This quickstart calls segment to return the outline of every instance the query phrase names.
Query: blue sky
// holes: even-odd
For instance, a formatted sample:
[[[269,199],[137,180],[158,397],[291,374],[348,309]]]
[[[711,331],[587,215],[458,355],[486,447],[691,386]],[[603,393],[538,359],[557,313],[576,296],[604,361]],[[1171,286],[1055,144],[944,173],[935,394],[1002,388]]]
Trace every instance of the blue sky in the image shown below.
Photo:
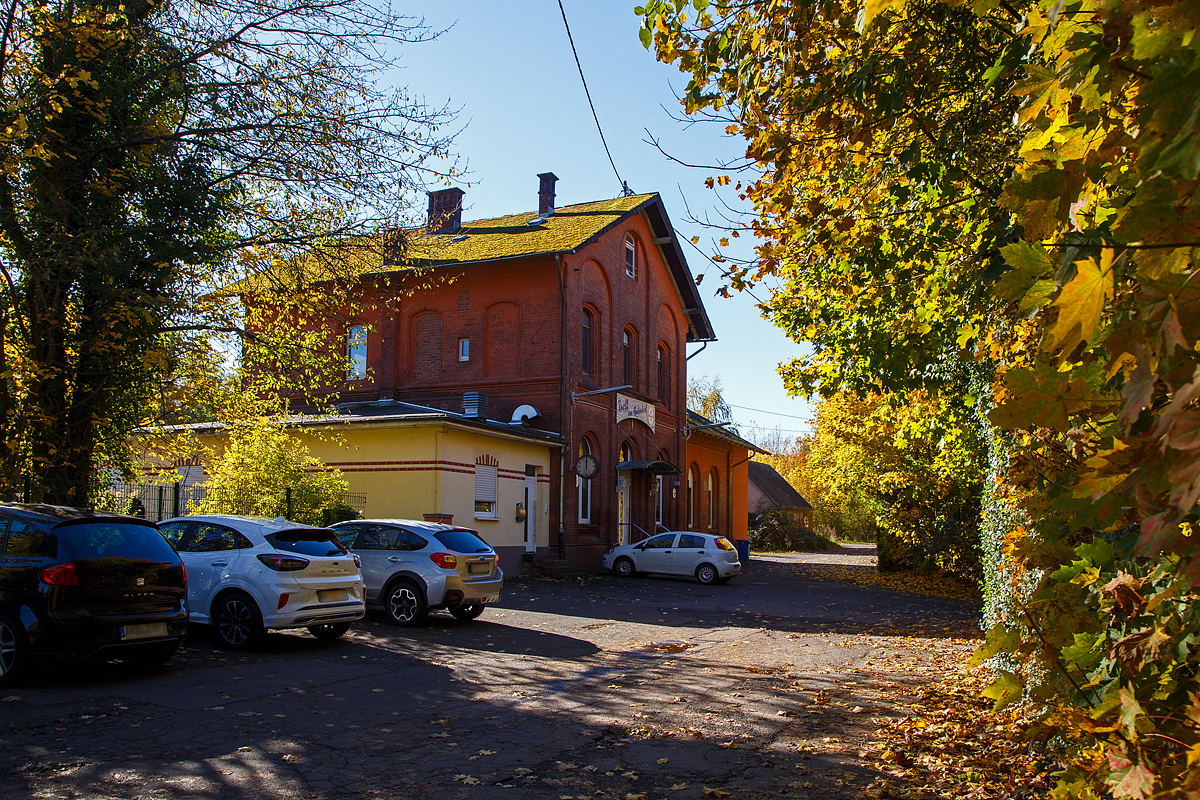
[[[556,202],[559,206],[617,196],[621,187],[605,154],[583,90],[556,0],[459,1],[438,3],[414,2],[396,6],[400,13],[422,17],[433,29],[448,29],[435,41],[404,47],[393,80],[436,106],[446,103],[459,110],[460,133],[454,146],[466,168],[464,220],[537,209],[538,173],[552,171],[559,177]],[[706,164],[738,157],[744,150],[741,140],[727,137],[719,125],[684,125],[670,117],[680,109],[675,96],[687,83],[675,67],[661,64],[639,43],[632,2],[563,1],[590,93],[620,177],[636,192],[660,192],[678,233],[687,238],[700,234],[703,252],[712,253],[712,234],[688,220],[687,208],[699,217],[716,206],[712,192],[703,187],[708,172],[674,164],[646,142],[648,129],[670,153],[687,162]],[[757,312],[753,298],[735,292],[731,300],[713,295],[721,283],[719,268],[685,243],[685,254],[694,275],[706,275],[700,289],[718,339],[689,362],[689,375],[719,375],[743,433],[752,435],[779,428],[787,435],[807,429],[812,406],[787,394],[775,367],[804,352]],[[740,255],[750,255],[749,242],[742,238]]]

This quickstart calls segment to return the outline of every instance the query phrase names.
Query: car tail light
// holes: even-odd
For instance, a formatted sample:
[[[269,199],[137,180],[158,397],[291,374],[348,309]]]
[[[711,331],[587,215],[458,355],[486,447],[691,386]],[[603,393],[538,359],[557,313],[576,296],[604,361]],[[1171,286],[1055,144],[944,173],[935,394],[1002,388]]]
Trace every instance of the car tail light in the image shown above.
[[[290,595],[286,593],[280,595],[277,606],[277,610],[281,610],[287,603]]]
[[[434,553],[429,556],[439,567],[446,569],[454,569],[457,565],[457,556],[446,553]]]
[[[295,571],[302,570],[309,565],[309,561],[305,559],[296,557],[277,554],[259,554],[257,557],[259,561],[272,570],[281,571]]]
[[[187,572],[186,565],[181,562],[180,566],[182,570],[182,579],[185,587],[187,583]]]
[[[361,558],[356,554],[351,554],[357,568],[361,568]]]
[[[63,564],[46,567],[40,570],[39,575],[41,581],[49,585],[58,586],[79,586],[78,578],[73,561]]]
[[[718,549],[726,551],[733,551],[737,549],[725,538],[716,538],[714,541]]]

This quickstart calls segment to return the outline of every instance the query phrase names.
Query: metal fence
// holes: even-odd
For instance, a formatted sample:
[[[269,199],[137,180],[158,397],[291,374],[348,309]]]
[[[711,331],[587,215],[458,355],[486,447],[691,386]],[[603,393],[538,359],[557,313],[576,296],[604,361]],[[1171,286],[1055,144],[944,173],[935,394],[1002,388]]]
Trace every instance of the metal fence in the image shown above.
[[[203,501],[206,494],[204,484],[161,483],[145,484],[114,482],[106,489],[96,493],[92,499],[92,507],[99,510],[136,516],[157,522],[174,517],[190,515]],[[343,505],[354,510],[359,517],[365,511],[366,497],[365,493],[344,493],[340,501]]]

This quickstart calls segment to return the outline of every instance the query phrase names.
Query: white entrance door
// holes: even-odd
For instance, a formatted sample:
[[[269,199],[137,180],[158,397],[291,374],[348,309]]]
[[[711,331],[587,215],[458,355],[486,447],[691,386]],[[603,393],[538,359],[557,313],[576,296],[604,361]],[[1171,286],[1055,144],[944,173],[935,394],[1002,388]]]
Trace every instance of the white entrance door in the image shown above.
[[[631,471],[621,469],[618,473],[617,487],[618,515],[618,544],[622,545],[631,543],[631,529],[630,525],[631,517],[630,511]]]
[[[524,506],[525,510],[524,531],[524,539],[526,552],[535,552],[536,548],[537,489],[537,478],[536,471],[527,467],[524,485]]]

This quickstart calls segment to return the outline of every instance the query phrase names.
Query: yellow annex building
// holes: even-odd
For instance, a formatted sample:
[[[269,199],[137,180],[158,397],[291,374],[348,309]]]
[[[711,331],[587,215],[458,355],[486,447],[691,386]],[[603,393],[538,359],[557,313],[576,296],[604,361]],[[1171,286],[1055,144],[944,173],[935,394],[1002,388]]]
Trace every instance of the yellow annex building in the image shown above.
[[[349,492],[366,498],[362,516],[369,519],[411,519],[447,522],[477,530],[500,556],[502,568],[512,574],[520,572],[523,558],[552,545],[549,527],[551,462],[559,458],[560,438],[519,421],[508,423],[395,401],[345,405],[334,415],[295,417],[285,423],[319,461],[343,473]],[[184,426],[218,453],[225,434],[220,425],[203,424]],[[177,467],[185,490],[206,480],[203,465]]]

